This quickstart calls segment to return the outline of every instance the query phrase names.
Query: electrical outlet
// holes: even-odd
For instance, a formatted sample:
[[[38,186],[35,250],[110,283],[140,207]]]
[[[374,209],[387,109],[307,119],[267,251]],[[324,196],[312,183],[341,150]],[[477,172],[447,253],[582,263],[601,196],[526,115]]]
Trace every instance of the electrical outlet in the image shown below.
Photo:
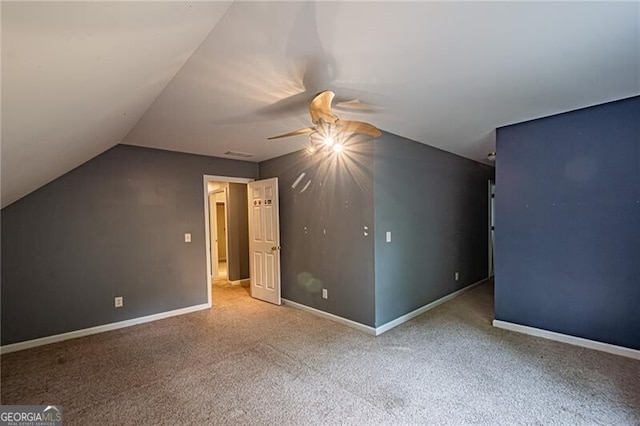
[[[455,280],[458,281],[459,279],[459,272],[455,272]]]
[[[123,297],[115,297],[114,302],[116,308],[122,307],[123,305]]]
[[[324,299],[328,299],[328,290],[326,289],[322,289],[322,298]]]
[[[184,235],[184,239],[185,243],[190,243],[191,241],[191,234],[189,233],[185,233]]]
[[[391,231],[387,231],[386,234],[386,242],[391,242]]]

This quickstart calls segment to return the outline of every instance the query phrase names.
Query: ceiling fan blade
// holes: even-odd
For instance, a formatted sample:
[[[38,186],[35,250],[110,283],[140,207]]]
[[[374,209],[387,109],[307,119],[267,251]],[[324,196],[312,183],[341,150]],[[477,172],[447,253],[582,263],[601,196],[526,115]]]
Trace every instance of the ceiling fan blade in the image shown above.
[[[331,124],[335,123],[338,119],[331,111],[331,104],[335,94],[331,91],[323,91],[314,97],[309,106],[309,110],[313,124],[319,124],[321,120]]]
[[[358,121],[354,121],[340,120],[337,124],[340,132],[362,134],[377,137],[383,133],[379,129],[372,125],[368,123]]]
[[[284,134],[266,138],[269,140],[277,139],[287,137],[294,136],[302,134],[307,134],[311,133],[316,132],[316,128],[307,127],[309,128],[304,128],[300,129]]]
[[[262,108],[257,111],[257,115],[269,118],[280,118],[285,114],[291,115],[302,113],[307,107],[310,94],[306,91],[282,99],[272,104]]]
[[[341,110],[360,112],[377,112],[381,110],[381,108],[375,105],[370,104],[362,102],[360,99],[356,98],[348,101],[337,102],[335,105],[335,108]]]

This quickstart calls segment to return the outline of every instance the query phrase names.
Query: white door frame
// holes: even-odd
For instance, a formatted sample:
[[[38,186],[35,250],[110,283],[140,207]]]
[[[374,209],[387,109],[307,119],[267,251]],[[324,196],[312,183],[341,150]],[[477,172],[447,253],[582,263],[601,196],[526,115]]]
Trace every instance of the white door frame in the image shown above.
[[[225,216],[224,218],[225,248],[228,255],[228,220],[227,216],[228,194],[227,187],[217,189],[209,192],[209,204],[210,222],[210,237],[215,237],[214,239],[216,243],[214,247],[211,247],[212,260],[211,271],[212,273],[210,279],[217,278],[219,273],[218,269],[219,257],[218,241],[220,237],[218,228],[217,209],[215,212],[211,212],[211,195],[215,196],[213,202],[216,207],[218,203],[223,204]],[[221,193],[224,193],[224,201],[222,202],[217,201],[217,194]],[[214,223],[214,230],[211,230],[211,224]]]
[[[494,241],[495,233],[493,228],[495,228],[495,224],[493,219],[495,218],[495,214],[494,210],[495,206],[494,199],[495,201],[495,182],[492,180],[488,180],[488,216],[489,214],[488,223],[488,255],[489,259],[488,270],[488,278],[494,277],[495,273],[495,250]]]
[[[224,222],[225,230],[224,228],[225,236],[225,253],[226,253],[225,257],[227,264],[227,281],[229,281],[228,276],[229,271],[228,267],[229,261],[229,227],[228,223],[229,219],[228,211],[229,201],[229,189],[227,185],[224,189],[224,212],[225,218]]]
[[[203,175],[204,211],[205,233],[206,273],[206,286],[208,298],[208,306],[212,308],[212,295],[211,280],[208,273],[212,270],[210,252],[211,248],[210,245],[211,237],[210,239],[209,210],[209,199],[208,182],[216,182],[239,183],[247,184],[256,180],[252,178],[242,178],[225,176],[209,175]]]
[[[213,205],[216,205],[216,194],[222,191],[218,190],[215,190],[208,193],[209,221],[209,244],[210,242],[209,250],[209,254],[211,261],[210,267],[208,270],[210,273],[209,279],[212,280],[218,275],[218,262],[214,261],[218,258],[218,250],[217,243],[219,236],[218,237],[217,220],[217,211],[212,211],[211,205],[213,196]],[[216,240],[214,245],[211,240]]]

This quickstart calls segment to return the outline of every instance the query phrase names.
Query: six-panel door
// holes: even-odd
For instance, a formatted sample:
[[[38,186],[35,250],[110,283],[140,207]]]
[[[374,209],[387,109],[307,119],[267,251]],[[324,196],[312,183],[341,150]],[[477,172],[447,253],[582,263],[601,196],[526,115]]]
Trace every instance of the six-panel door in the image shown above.
[[[280,278],[280,246],[279,223],[278,194],[278,178],[273,178],[248,183],[250,256],[251,296],[275,304],[281,305]]]

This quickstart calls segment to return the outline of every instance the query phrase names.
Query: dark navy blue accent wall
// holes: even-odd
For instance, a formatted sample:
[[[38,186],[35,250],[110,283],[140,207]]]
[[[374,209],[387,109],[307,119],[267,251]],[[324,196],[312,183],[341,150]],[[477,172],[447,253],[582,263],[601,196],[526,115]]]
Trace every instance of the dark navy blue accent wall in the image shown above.
[[[497,130],[496,203],[495,314],[496,319],[636,349],[640,349],[640,96],[502,128]]]

